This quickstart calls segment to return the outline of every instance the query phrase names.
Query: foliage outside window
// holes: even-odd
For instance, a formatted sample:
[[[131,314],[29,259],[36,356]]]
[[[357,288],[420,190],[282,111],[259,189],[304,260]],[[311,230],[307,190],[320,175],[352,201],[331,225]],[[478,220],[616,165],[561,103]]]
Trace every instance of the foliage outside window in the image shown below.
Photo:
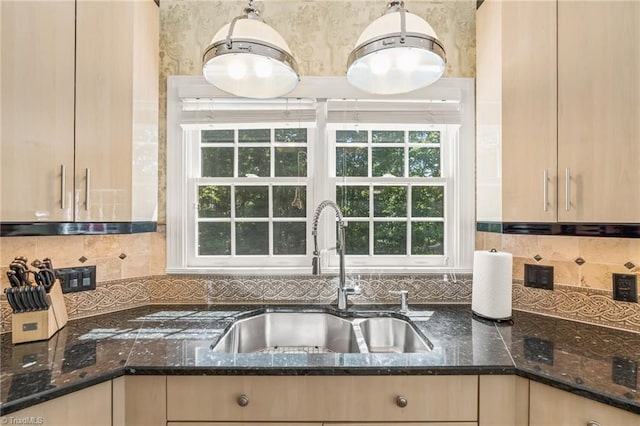
[[[334,130],[335,154],[336,200],[342,209],[348,224],[346,230],[347,254],[358,255],[445,255],[445,233],[445,183],[437,179],[431,182],[432,178],[441,178],[441,147],[442,130],[375,130],[374,126],[371,130]],[[351,178],[365,178],[370,182],[365,185],[359,182],[350,183]]]

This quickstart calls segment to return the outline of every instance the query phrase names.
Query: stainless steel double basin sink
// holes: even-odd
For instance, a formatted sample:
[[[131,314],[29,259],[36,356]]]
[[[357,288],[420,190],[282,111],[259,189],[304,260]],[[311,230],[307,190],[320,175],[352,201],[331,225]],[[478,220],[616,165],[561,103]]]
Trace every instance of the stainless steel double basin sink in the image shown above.
[[[429,352],[432,347],[431,343],[419,333],[411,323],[395,317],[381,316],[362,318],[343,318],[329,313],[307,312],[266,312],[236,321],[213,347],[213,351],[227,353],[399,353],[416,353]]]

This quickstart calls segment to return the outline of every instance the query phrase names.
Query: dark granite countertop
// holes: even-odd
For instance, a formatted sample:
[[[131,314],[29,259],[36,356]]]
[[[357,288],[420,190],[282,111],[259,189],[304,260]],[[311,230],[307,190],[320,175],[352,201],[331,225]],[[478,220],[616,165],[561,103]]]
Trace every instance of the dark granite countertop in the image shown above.
[[[640,334],[626,332],[515,311],[513,324],[498,324],[473,318],[469,305],[412,305],[409,317],[434,346],[432,352],[409,354],[267,354],[263,353],[241,354],[214,353],[211,347],[236,318],[267,309],[283,310],[287,307],[178,305],[144,307],[72,321],[48,341],[12,345],[10,333],[1,335],[0,414],[6,414],[124,374],[193,375],[211,374],[266,375],[353,375],[434,374],[516,374],[636,413],[640,414],[640,396],[637,392]],[[350,316],[366,316],[374,313],[399,317],[391,306],[359,306],[351,309]],[[335,312],[331,307],[313,306],[305,309]]]

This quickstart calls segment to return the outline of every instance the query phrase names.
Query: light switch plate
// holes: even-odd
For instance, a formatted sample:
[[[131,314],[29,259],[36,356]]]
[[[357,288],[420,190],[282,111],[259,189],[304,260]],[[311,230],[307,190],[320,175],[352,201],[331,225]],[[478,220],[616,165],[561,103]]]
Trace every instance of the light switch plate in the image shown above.
[[[527,287],[531,287],[550,290],[553,290],[554,286],[554,270],[553,266],[545,266],[541,265],[525,264],[525,276],[524,285]]]
[[[613,298],[614,300],[638,303],[637,278],[637,274],[620,274],[614,273],[612,278],[613,284]]]
[[[79,267],[55,269],[61,284],[63,293],[78,292],[90,290],[95,290],[96,286],[96,266],[79,266]]]

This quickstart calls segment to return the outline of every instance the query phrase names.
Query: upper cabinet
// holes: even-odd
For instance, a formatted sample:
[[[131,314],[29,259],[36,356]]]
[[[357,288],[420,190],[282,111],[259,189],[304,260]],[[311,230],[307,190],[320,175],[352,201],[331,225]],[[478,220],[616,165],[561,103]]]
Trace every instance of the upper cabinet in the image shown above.
[[[558,170],[560,175],[559,200],[559,220],[566,222],[589,222],[640,223],[640,2],[632,0],[620,1],[580,1],[560,0],[558,6]]]
[[[500,129],[501,157],[494,168],[501,185],[497,197],[502,202],[497,221],[514,222],[640,223],[640,192],[636,189],[640,181],[640,46],[640,1],[607,2],[550,1],[546,0],[517,2],[486,0],[478,14],[488,5],[493,19],[478,20],[478,65],[482,63],[480,55],[491,47],[502,52],[499,76],[478,73],[478,89],[484,78],[498,79],[501,92],[501,122]],[[486,37],[486,25],[500,27],[500,39]],[[478,96],[478,118],[482,116],[485,107]],[[478,167],[481,171],[488,164],[484,158],[478,157]],[[478,220],[497,220],[485,217],[479,209]],[[479,198],[485,197],[479,187]]]
[[[151,0],[111,1],[80,1],[75,2],[38,2],[2,1],[2,201],[1,222],[75,221],[80,222],[128,222],[157,220],[157,161],[159,30],[158,6]]]
[[[0,5],[1,21],[1,77],[0,81],[1,107],[1,170],[0,195],[1,221],[73,221],[74,98],[74,70],[75,6],[73,2],[57,2],[1,1]]]
[[[557,125],[556,20],[556,4],[550,1],[504,1],[502,5],[502,129],[502,172],[503,200],[502,219],[506,222],[555,222],[557,218]]]

